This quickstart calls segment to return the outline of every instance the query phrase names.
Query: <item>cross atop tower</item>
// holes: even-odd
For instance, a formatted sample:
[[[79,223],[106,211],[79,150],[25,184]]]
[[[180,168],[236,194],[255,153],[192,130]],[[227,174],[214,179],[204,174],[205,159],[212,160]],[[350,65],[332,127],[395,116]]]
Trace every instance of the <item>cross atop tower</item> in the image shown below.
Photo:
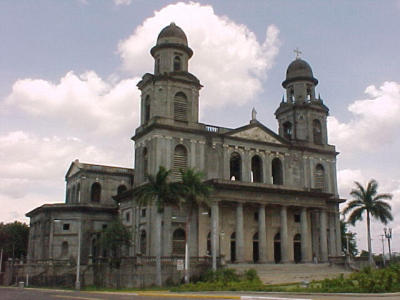
[[[302,54],[302,53],[298,48],[298,46],[295,50],[294,48],[294,52],[296,53],[296,59],[299,59],[300,58],[300,54]]]

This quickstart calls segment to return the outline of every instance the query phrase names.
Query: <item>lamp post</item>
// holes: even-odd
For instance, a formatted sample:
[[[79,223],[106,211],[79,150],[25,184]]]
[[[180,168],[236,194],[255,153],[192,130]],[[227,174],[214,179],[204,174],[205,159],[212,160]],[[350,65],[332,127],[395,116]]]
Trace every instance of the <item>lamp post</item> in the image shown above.
[[[379,235],[381,236],[382,246],[382,253],[383,265],[385,268],[385,254],[384,241],[385,235]]]
[[[391,260],[391,246],[390,241],[392,237],[392,228],[386,228],[385,226],[384,231],[385,237],[387,238],[388,242],[389,259],[390,262]]]

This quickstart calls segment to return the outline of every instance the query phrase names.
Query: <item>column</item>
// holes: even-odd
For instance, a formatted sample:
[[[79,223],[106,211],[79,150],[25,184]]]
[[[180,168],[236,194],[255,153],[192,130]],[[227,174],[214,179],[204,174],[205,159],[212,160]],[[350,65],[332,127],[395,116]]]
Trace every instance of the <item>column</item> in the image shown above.
[[[262,204],[259,206],[258,217],[258,224],[259,244],[259,262],[264,264],[267,260],[267,252],[266,231],[265,210],[265,206],[266,205]]]
[[[309,249],[308,226],[307,212],[307,208],[303,207],[301,211],[301,261],[304,262],[310,262],[310,257],[309,253],[310,253]]]
[[[212,262],[212,269],[215,271],[217,268],[217,257],[219,249],[219,236],[218,238],[219,232],[219,206],[218,202],[213,202],[211,206],[211,242]]]
[[[327,235],[327,213],[325,209],[324,209],[320,211],[320,254],[321,254],[320,258],[321,262],[327,262],[328,260],[328,254]]]
[[[318,228],[319,220],[319,216],[317,211],[312,211],[311,214],[311,219],[312,225],[311,223],[312,237],[312,253],[313,251],[312,258],[314,263],[318,261],[320,258],[320,253],[319,248],[320,250],[319,241],[319,237]]]
[[[287,263],[289,259],[288,258],[288,237],[287,218],[287,207],[285,206],[281,206],[281,213],[280,211],[281,223],[280,235],[281,241],[281,262],[283,263]]]
[[[239,262],[243,262],[244,260],[244,242],[243,221],[243,205],[242,203],[238,203],[236,209],[236,244],[235,242],[236,250],[236,261]]]
[[[329,213],[329,231],[330,235],[329,240],[329,255],[331,256],[335,256],[336,254],[336,246],[335,241],[336,237],[335,232],[334,214],[333,213]]]
[[[340,223],[340,216],[339,212],[335,212],[335,220],[336,238],[336,254],[337,256],[341,256],[342,254],[342,244]]]

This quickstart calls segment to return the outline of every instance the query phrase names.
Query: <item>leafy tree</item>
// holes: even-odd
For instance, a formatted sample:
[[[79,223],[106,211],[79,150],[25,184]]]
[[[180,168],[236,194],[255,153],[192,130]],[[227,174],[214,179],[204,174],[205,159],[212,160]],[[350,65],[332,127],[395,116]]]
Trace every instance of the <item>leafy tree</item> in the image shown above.
[[[27,254],[28,241],[29,237],[29,228],[27,224],[16,221],[12,223],[0,223],[0,252],[3,248],[3,261],[9,258],[19,258]]]
[[[367,225],[369,261],[370,265],[373,265],[370,225],[371,217],[380,221],[384,224],[386,224],[394,219],[391,213],[391,206],[383,200],[388,200],[392,199],[392,195],[387,193],[383,194],[378,194],[378,183],[372,178],[368,183],[365,189],[359,182],[355,182],[356,188],[352,190],[350,194],[353,198],[346,207],[343,212],[344,215],[350,213],[347,222],[353,225],[358,221],[362,221],[364,213],[366,213],[367,219]]]
[[[356,238],[356,233],[350,232],[347,227],[348,223],[347,224],[344,220],[340,220],[341,237],[342,241],[342,251],[346,253],[347,253],[347,241],[346,236],[348,237],[349,247],[349,251],[350,255],[355,256],[358,254],[357,244],[356,241],[355,236]]]
[[[139,186],[133,190],[133,196],[141,206],[156,204],[157,210],[155,221],[155,230],[154,234],[159,242],[160,247],[156,247],[156,285],[161,286],[162,284],[161,271],[161,226],[163,210],[166,205],[179,205],[179,200],[177,196],[177,191],[178,191],[176,183],[172,183],[168,181],[168,177],[171,171],[167,171],[163,166],[160,166],[158,171],[155,176],[149,174],[147,177],[147,183]]]
[[[188,169],[184,170],[180,170],[182,176],[182,180],[179,191],[179,195],[182,199],[187,211],[186,220],[186,236],[185,238],[187,246],[190,240],[190,224],[192,219],[194,208],[199,206],[204,203],[208,204],[208,200],[210,193],[212,189],[211,186],[203,182],[204,175],[202,172],[198,172],[193,169]],[[187,264],[185,278],[186,283],[190,282],[189,281],[190,275],[190,263]],[[189,255],[189,249],[187,249],[187,255]]]

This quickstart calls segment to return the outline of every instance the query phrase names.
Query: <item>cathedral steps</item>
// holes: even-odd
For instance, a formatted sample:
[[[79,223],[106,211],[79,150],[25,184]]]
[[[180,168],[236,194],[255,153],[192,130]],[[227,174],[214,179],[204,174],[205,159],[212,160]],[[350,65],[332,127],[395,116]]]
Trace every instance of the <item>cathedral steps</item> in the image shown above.
[[[293,283],[305,281],[320,280],[327,278],[333,278],[338,276],[341,274],[349,274],[350,272],[343,267],[335,265],[329,265],[328,263],[316,264],[309,263],[301,264],[258,264],[244,263],[242,264],[227,264],[227,268],[231,268],[236,270],[241,273],[250,269],[255,269],[263,283],[268,284]]]

